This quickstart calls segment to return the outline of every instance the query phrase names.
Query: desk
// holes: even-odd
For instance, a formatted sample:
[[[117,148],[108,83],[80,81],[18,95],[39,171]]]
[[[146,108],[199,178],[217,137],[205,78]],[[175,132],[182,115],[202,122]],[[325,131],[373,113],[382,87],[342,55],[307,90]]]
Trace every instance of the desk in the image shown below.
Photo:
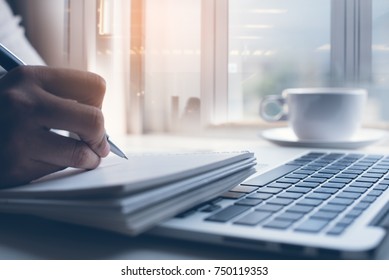
[[[0,214],[0,259],[280,259],[294,259],[294,256],[281,256],[264,253],[182,241],[149,236],[143,236],[132,238],[117,234],[74,225],[70,225],[27,216]],[[216,135],[200,137],[175,136],[167,135],[137,136],[120,139],[114,138],[121,147],[126,147],[127,152],[158,151],[176,152],[180,151],[231,150],[252,150],[260,153],[261,151],[271,153],[276,149],[280,148],[258,139],[257,131],[249,130],[245,131],[239,131],[241,136],[236,139],[228,138],[221,132]],[[364,149],[363,152],[370,153],[389,153],[389,142],[384,142]],[[377,254],[376,259],[389,259],[389,239],[387,239]],[[296,149],[281,148],[285,159]],[[261,158],[257,153],[259,164]]]

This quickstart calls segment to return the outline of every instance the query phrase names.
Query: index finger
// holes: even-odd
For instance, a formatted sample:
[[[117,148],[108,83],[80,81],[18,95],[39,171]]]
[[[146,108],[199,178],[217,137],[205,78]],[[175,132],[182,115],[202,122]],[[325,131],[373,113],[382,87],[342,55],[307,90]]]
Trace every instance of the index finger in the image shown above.
[[[41,87],[48,92],[59,97],[63,98],[76,100],[81,103],[101,108],[102,103],[104,96],[106,87],[105,80],[99,75],[89,72],[70,69],[56,68],[41,66],[33,66],[34,74],[35,77]]]

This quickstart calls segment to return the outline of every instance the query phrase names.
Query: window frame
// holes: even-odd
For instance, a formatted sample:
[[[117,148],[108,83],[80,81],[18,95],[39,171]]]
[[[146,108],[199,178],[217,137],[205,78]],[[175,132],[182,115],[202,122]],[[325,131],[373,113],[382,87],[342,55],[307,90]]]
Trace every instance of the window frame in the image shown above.
[[[228,4],[229,0],[202,0],[201,41],[201,115],[203,125],[226,123],[228,120],[228,54],[229,50],[228,41],[228,29],[229,25],[228,8]]]

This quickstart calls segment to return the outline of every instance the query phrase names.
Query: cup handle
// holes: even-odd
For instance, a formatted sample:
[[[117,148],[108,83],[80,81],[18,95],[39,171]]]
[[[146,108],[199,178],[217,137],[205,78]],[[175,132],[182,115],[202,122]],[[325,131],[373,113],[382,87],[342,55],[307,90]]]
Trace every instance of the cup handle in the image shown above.
[[[284,97],[281,96],[271,95],[263,98],[260,104],[260,115],[265,121],[272,122],[283,121],[287,120],[288,117],[285,109],[285,105],[286,101]],[[280,107],[281,111],[277,114],[273,115],[268,114],[267,111],[268,106],[272,104],[274,104]]]

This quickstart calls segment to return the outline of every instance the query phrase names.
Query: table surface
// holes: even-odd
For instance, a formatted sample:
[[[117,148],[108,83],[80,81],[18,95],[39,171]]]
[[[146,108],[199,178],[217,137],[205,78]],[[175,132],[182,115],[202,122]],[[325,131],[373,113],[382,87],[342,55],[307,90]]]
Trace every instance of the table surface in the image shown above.
[[[147,259],[295,259],[299,257],[272,254],[219,246],[144,235],[135,238],[95,229],[52,221],[29,216],[20,215],[0,214],[0,259],[136,259],[140,260]],[[131,136],[120,139],[116,138],[117,144],[128,152],[148,152],[161,151],[174,152],[181,151],[238,150],[254,150],[271,152],[276,149],[281,149],[287,158],[289,152],[295,149],[277,147],[258,138],[258,131],[250,130],[242,130],[230,137],[222,133],[217,133],[200,137],[168,135]],[[366,148],[360,151],[368,153],[389,153],[389,144],[386,140],[375,145]],[[385,240],[375,256],[378,259],[389,259],[389,240]]]

